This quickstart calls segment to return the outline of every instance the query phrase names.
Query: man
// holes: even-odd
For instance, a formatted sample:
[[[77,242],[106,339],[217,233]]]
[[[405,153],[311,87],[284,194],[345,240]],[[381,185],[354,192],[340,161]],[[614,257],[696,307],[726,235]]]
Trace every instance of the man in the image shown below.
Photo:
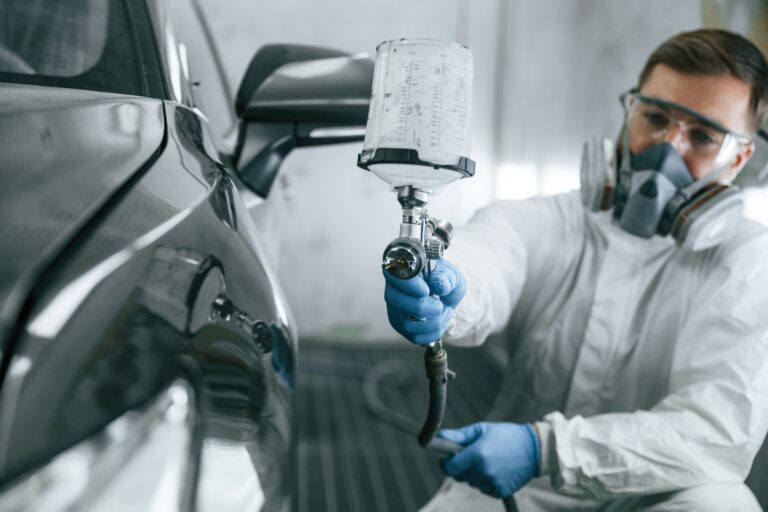
[[[385,297],[392,326],[411,341],[423,345],[442,337],[451,344],[480,345],[488,334],[507,326],[510,358],[490,422],[438,433],[465,446],[463,451],[442,461],[443,471],[451,477],[424,510],[501,510],[501,503],[493,498],[513,494],[521,510],[761,510],[754,496],[743,483],[768,428],[768,233],[764,227],[740,217],[736,189],[727,185],[754,153],[754,137],[768,110],[768,68],[764,57],[750,41],[727,31],[702,30],[676,35],[653,52],[641,74],[637,88],[623,97],[626,119],[615,150],[592,144],[582,170],[582,193],[495,203],[478,213],[455,237],[447,261],[441,260],[427,282],[419,277],[403,282],[386,273]]]

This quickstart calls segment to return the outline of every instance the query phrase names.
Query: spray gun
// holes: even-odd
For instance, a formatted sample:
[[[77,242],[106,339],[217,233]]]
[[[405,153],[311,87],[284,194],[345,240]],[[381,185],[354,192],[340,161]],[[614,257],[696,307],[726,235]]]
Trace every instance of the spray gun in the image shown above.
[[[467,157],[469,153],[473,63],[471,51],[465,46],[453,43],[422,39],[398,39],[384,42],[377,46],[371,100],[363,149],[358,156],[358,166],[373,173],[393,187],[402,209],[402,219],[398,236],[385,247],[381,265],[396,278],[408,279],[420,274],[427,280],[436,262],[450,245],[453,229],[450,223],[428,216],[427,207],[430,196],[454,181],[474,175],[475,163]],[[426,419],[417,436],[420,446],[448,455],[456,454],[463,446],[434,436],[443,421],[447,397],[447,383],[456,376],[448,367],[447,353],[438,339],[425,348],[424,360],[429,386],[429,403]],[[511,497],[503,501],[507,510],[517,510]]]
[[[430,193],[409,185],[396,188],[398,200],[402,208],[403,216],[400,228],[400,236],[386,246],[382,260],[382,267],[396,277],[402,279],[409,279],[421,273],[427,281],[436,260],[442,257],[444,251],[450,244],[454,228],[449,222],[429,217],[426,208]],[[418,441],[421,446],[446,454],[453,454],[460,450],[462,446],[434,436],[443,421],[447,396],[447,383],[456,376],[448,367],[447,354],[443,348],[441,341],[437,340],[427,346],[424,356],[425,369],[429,383],[429,405],[427,417],[418,435]]]
[[[384,250],[382,266],[395,277],[406,280],[420,274],[428,279],[434,265],[449,245],[453,230],[450,223],[430,217],[426,209],[430,195],[448,183],[474,174],[474,162],[465,156],[469,149],[469,127],[473,65],[471,53],[467,47],[452,43],[420,39],[400,39],[382,42],[377,48],[372,95],[363,150],[358,157],[358,165],[376,175],[393,186],[402,209],[402,218],[399,234]],[[420,445],[447,453],[454,453],[462,448],[433,437],[443,421],[447,392],[447,383],[456,375],[448,369],[446,352],[438,339],[427,347],[425,353],[425,366],[430,385],[430,403],[426,420],[418,436]]]

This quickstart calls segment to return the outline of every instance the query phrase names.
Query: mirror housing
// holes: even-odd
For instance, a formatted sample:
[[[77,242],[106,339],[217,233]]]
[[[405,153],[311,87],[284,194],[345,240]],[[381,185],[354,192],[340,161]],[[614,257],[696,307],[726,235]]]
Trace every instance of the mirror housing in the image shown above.
[[[297,45],[269,45],[260,49],[253,58],[238,90],[235,107],[240,123],[234,161],[241,180],[260,196],[266,198],[284,159],[295,147],[311,146],[360,141],[364,139],[373,75],[373,59],[361,54],[353,55],[330,49]]]

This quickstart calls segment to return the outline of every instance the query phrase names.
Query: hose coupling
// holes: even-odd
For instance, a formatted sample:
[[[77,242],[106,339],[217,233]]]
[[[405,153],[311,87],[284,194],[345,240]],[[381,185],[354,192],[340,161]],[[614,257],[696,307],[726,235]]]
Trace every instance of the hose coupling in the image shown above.
[[[425,351],[424,358],[425,367],[427,378],[431,381],[446,383],[455,378],[456,374],[448,368],[447,357],[447,352],[442,348],[441,344],[438,343],[433,346],[428,347]]]

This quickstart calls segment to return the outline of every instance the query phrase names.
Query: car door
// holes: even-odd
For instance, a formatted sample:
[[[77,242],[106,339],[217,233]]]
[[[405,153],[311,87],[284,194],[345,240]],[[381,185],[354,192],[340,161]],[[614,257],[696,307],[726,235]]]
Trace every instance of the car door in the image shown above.
[[[108,510],[124,509],[287,510],[290,506],[294,461],[293,388],[296,352],[295,326],[257,232],[225,166],[221,162],[204,113],[180,98],[165,100],[160,113],[164,134],[160,147],[114,193],[71,240],[39,280],[15,329],[0,398],[0,473],[5,484],[0,503],[32,511],[52,502],[79,509]],[[188,91],[191,85],[183,75],[178,86]]]

